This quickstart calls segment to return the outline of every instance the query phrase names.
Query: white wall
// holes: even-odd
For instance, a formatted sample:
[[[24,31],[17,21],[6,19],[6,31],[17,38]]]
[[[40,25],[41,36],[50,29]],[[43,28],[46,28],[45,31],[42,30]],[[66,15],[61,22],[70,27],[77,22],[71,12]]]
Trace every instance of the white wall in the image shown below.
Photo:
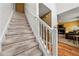
[[[79,7],[79,3],[56,3],[57,9],[57,14],[59,14],[69,10],[74,8]]]
[[[30,24],[32,29],[33,29],[33,31],[37,33],[38,32],[38,28],[35,28],[38,26],[38,22],[37,22],[35,17],[30,15],[30,13],[33,15],[37,16],[37,12],[36,3],[26,3],[25,8],[25,13]]]
[[[10,18],[13,11],[13,4],[9,3],[0,3],[0,39],[1,41],[2,37],[4,34],[7,24]]]
[[[42,3],[39,3],[39,15],[40,17],[44,15],[50,11],[51,10]]]
[[[36,3],[26,3],[25,6],[25,13],[27,9],[28,12],[29,10],[29,12],[34,14],[35,16],[36,14]],[[27,14],[27,13],[26,12],[26,14]]]

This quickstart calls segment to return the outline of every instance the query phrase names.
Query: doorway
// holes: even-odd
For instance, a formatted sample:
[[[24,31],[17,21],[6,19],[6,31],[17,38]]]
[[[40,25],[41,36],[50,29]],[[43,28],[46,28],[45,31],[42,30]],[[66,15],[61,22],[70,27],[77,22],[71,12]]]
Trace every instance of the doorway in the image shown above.
[[[24,3],[16,3],[16,7],[15,8],[17,12],[24,13]]]

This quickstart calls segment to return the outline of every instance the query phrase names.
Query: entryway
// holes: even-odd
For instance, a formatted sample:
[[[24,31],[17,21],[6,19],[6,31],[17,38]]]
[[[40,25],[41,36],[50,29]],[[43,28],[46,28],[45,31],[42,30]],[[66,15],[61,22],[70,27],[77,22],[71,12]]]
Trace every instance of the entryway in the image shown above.
[[[22,13],[24,13],[24,3],[16,3],[15,6],[16,11]]]

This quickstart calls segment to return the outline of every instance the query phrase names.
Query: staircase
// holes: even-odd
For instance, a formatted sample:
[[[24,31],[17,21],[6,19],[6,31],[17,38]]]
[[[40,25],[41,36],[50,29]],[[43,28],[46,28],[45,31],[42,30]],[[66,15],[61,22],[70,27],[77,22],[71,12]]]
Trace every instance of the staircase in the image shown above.
[[[35,36],[34,36],[32,31],[29,25],[27,19],[26,21],[25,15],[21,13],[15,12],[10,22],[8,30],[5,36],[6,37],[6,41],[5,39],[2,45],[2,51],[1,55],[4,56],[42,56],[43,55],[41,49],[40,51],[39,46],[37,42],[36,43],[36,39]]]

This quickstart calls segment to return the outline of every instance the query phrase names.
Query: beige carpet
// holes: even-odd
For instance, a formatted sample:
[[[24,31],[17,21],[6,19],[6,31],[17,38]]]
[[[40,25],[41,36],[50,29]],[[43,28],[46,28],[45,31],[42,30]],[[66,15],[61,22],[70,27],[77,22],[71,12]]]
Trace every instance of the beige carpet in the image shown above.
[[[28,22],[26,18],[25,19],[25,15],[21,13],[15,12],[10,22],[8,30],[5,36],[6,37],[6,41],[5,39],[2,45],[2,53],[1,51],[0,55],[5,56],[42,56],[42,52],[39,48],[39,47],[38,43],[37,43],[32,31]]]

